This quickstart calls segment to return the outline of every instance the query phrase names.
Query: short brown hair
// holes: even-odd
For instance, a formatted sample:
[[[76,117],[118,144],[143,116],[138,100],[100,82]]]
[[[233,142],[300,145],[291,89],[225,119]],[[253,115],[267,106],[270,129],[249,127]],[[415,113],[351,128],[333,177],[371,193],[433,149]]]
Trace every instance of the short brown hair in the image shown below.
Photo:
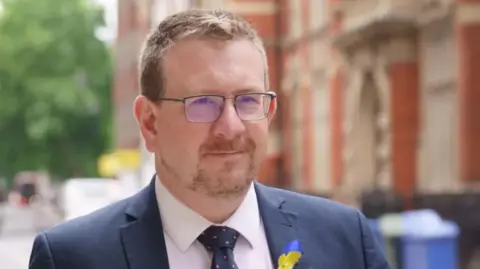
[[[261,53],[265,63],[265,85],[268,90],[268,68],[264,46],[259,36],[249,23],[242,18],[230,12],[223,10],[197,10],[193,9],[173,14],[164,19],[159,25],[147,38],[141,53],[139,73],[140,81],[140,93],[151,100],[157,100],[165,95],[165,77],[163,76],[162,63],[166,51],[177,41],[190,36],[196,36],[216,40],[248,39],[254,43]]]

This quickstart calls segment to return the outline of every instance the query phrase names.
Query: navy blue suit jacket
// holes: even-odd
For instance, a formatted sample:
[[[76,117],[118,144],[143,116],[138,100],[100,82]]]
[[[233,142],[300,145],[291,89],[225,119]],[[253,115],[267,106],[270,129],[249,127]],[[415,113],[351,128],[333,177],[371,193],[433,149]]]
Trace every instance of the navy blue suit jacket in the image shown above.
[[[90,214],[58,225],[38,234],[35,239],[30,259],[29,269],[169,269],[168,260],[161,220],[155,195],[154,180],[150,185],[133,196]],[[364,216],[356,210],[328,200],[269,187],[255,183],[259,206],[268,241],[274,267],[277,268],[277,260],[283,248],[292,240],[300,240],[304,253],[295,269],[388,269],[389,267],[373,236]]]

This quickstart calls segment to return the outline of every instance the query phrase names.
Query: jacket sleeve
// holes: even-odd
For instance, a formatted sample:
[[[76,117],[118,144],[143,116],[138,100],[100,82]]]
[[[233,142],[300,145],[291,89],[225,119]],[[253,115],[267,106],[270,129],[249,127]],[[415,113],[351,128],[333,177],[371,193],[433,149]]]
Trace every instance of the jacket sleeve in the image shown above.
[[[362,244],[365,268],[370,269],[391,269],[387,261],[385,256],[376,240],[370,227],[365,217],[362,213],[357,211],[359,221],[360,225]]]
[[[43,233],[41,233],[36,236],[34,241],[33,246],[30,257],[29,265],[29,269],[55,269],[54,261],[46,235]]]

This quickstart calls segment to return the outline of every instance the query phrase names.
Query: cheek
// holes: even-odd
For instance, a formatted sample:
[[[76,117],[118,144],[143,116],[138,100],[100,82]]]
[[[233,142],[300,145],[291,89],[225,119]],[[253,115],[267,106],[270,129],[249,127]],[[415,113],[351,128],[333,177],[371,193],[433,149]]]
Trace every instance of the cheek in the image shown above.
[[[268,125],[266,124],[261,123],[257,124],[254,124],[247,126],[250,137],[255,143],[257,148],[257,151],[263,151],[266,149],[268,136]]]
[[[183,165],[189,162],[194,162],[198,157],[198,152],[201,145],[204,141],[205,131],[198,129],[202,126],[192,126],[190,123],[184,124],[177,122],[167,122],[167,121],[159,125],[157,142],[159,146],[159,152],[166,161],[178,162]]]

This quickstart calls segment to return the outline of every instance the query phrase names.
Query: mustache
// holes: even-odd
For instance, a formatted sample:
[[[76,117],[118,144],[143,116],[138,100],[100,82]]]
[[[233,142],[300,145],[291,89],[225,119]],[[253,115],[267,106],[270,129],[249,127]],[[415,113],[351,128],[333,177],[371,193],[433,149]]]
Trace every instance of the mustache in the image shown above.
[[[214,138],[210,139],[203,144],[200,148],[200,152],[204,154],[211,152],[233,151],[244,152],[252,152],[255,150],[256,146],[253,140],[249,138],[243,137],[238,137],[229,140],[220,138]]]

